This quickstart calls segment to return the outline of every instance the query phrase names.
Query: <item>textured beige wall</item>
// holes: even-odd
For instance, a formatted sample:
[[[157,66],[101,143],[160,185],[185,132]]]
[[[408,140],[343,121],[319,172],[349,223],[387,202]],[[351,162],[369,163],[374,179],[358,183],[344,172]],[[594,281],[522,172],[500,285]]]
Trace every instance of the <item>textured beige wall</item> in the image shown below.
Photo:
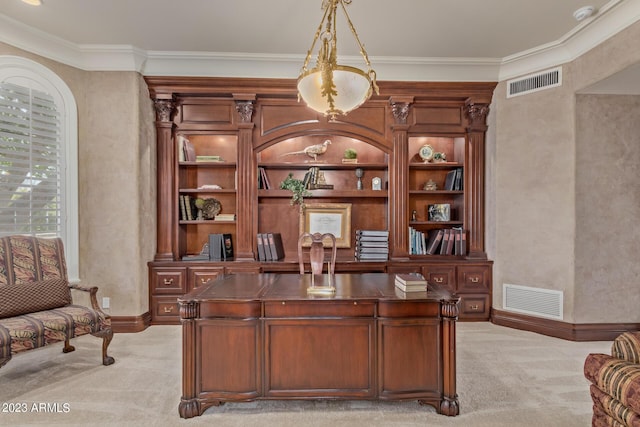
[[[154,116],[145,83],[136,72],[88,72],[76,69],[0,43],[0,54],[21,56],[38,62],[55,72],[70,88],[76,100],[78,109],[79,207],[79,228],[80,276],[82,285],[99,287],[99,303],[104,296],[111,297],[111,314],[118,316],[138,316],[148,311],[148,276],[146,263],[153,258],[155,247],[155,140],[153,129]]]
[[[576,97],[576,92],[639,61],[640,23],[637,23],[563,67],[563,86],[506,100],[506,82],[499,83],[494,95],[495,125],[495,140],[488,142],[488,164],[496,169],[489,172],[488,191],[495,191],[495,205],[488,205],[488,212],[495,215],[495,235],[487,234],[487,248],[495,251],[493,307],[502,309],[502,285],[507,283],[564,291],[564,321],[574,323],[639,322],[637,281],[640,270],[635,266],[639,232],[629,219],[618,221],[623,214],[610,215],[607,205],[611,205],[637,217],[637,196],[613,187],[613,177],[603,173],[601,160],[595,162],[586,158],[596,150],[599,156],[607,152],[609,144],[604,142],[615,134],[625,135],[611,147],[626,167],[617,169],[627,183],[637,181],[638,125],[638,111],[635,97],[625,100],[620,97]],[[628,237],[631,241],[603,251],[593,239],[593,233],[605,235],[605,228],[611,233]],[[603,222],[602,216],[612,218]],[[602,206],[594,208],[598,201]]]
[[[577,99],[576,190],[576,249],[575,316],[577,322],[640,322],[640,311],[637,306],[640,299],[640,263],[638,259],[640,251],[640,228],[637,223],[640,216],[640,96],[588,95],[579,95]]]

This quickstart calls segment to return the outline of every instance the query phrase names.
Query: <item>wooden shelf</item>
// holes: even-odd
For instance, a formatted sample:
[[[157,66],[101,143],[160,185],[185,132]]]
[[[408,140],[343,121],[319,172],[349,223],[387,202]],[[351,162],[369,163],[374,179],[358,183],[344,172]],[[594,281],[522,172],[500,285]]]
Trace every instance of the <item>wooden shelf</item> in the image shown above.
[[[387,170],[387,164],[383,163],[333,163],[311,162],[299,162],[295,163],[291,162],[264,162],[258,164],[259,167],[263,167],[269,169],[281,169],[304,170],[314,167],[318,167],[327,170],[354,170],[358,168],[369,170]]]
[[[384,190],[342,190],[320,189],[318,190],[308,190],[311,194],[311,196],[305,196],[305,199],[310,198],[388,198],[388,191]],[[292,198],[292,191],[279,189],[275,190],[264,190],[262,189],[258,191],[258,196],[261,198]]]

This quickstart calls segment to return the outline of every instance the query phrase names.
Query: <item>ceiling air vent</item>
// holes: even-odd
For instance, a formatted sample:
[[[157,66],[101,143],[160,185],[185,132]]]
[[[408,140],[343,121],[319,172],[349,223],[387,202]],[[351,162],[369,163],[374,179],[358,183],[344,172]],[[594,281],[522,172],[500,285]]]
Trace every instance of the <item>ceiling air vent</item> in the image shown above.
[[[553,69],[547,70],[508,81],[507,83],[508,87],[507,98],[518,96],[554,87],[560,86],[562,83],[562,67],[558,67]]]

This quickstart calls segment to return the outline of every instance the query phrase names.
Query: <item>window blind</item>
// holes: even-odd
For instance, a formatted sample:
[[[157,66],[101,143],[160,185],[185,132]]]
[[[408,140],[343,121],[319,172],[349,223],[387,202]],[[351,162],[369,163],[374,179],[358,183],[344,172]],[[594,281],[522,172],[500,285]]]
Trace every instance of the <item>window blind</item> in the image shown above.
[[[4,82],[0,84],[0,235],[17,234],[44,235],[60,235],[61,229],[62,205],[61,201],[62,175],[62,148],[60,130],[60,114],[53,98],[47,94],[31,88]]]

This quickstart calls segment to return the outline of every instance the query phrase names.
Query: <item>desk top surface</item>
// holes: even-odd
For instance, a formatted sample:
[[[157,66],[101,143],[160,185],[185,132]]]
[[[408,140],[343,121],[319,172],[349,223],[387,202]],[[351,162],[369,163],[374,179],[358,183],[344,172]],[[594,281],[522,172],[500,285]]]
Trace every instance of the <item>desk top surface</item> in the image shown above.
[[[309,294],[307,290],[311,285],[311,275],[263,273],[258,275],[253,273],[224,275],[198,288],[178,299],[181,302],[216,301],[216,300],[259,301],[290,300],[409,300],[434,301],[456,301],[458,297],[445,288],[430,284],[426,291],[410,292],[404,292],[395,286],[395,274],[375,273],[322,275],[314,277],[314,286],[331,283],[336,289],[335,293],[328,295]]]

